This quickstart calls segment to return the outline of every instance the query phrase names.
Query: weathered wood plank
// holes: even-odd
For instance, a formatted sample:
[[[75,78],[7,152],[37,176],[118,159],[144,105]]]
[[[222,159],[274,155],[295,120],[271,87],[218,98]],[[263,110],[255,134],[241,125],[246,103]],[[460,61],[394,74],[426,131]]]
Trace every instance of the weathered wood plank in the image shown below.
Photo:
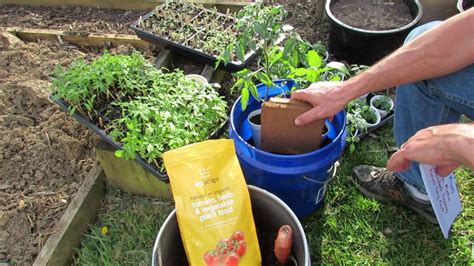
[[[28,29],[9,27],[11,28],[0,28],[0,31],[6,31],[11,33],[26,41],[46,40],[55,41],[64,41],[86,46],[104,46],[109,44],[120,45],[129,44],[135,47],[149,47],[151,44],[140,39],[135,35],[119,34],[103,34],[80,32],[76,32],[47,29]]]
[[[98,211],[101,206],[105,188],[105,179],[100,167],[96,167],[85,180],[74,197],[60,220],[55,226],[56,232],[49,237],[45,245],[36,259],[33,265],[68,265],[74,253],[74,250],[79,246],[83,233],[89,229],[90,225],[96,217]]]
[[[165,2],[167,0],[0,0],[0,5],[5,4],[32,5],[57,6],[69,6],[73,5],[93,7],[102,8],[113,9],[136,10],[141,10],[150,9]],[[216,6],[220,11],[224,11],[228,9],[235,12],[250,2],[254,2],[251,0],[244,1],[246,0],[233,1],[229,0],[225,1],[213,0],[195,0],[191,2],[203,4],[208,7],[212,6]]]
[[[220,69],[214,69],[214,67],[209,65],[206,65],[203,70],[201,74],[203,76],[211,83],[221,83],[226,72]]]
[[[172,52],[166,49],[162,49],[158,55],[157,56],[154,63],[155,63],[155,67],[159,69],[162,68],[168,68],[172,59],[173,55]]]

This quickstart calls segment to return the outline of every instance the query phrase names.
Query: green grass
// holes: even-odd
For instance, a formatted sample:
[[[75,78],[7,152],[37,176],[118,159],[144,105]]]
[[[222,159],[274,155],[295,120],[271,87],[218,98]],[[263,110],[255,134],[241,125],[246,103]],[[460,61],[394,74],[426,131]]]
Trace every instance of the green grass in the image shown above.
[[[448,240],[444,239],[438,226],[430,224],[414,212],[389,203],[381,203],[367,198],[358,191],[348,179],[353,167],[360,164],[368,164],[384,166],[395,145],[391,132],[391,125],[387,125],[376,132],[377,137],[368,137],[357,144],[357,150],[351,154],[347,152],[343,157],[335,179],[330,184],[323,208],[304,220],[303,224],[310,247],[312,264],[328,264],[345,265],[349,264],[432,265],[473,265],[474,225],[474,175],[472,171],[462,168],[456,171],[459,188],[461,192],[464,210],[461,216],[456,220]],[[173,206],[158,201],[130,195],[110,188],[105,205],[94,227],[84,239],[75,262],[81,265],[128,264],[149,264],[154,240],[163,221]],[[103,226],[107,226],[109,231],[105,236],[100,233]]]
[[[357,145],[357,151],[351,154],[346,153],[341,160],[341,166],[335,180],[331,182],[325,200],[325,207],[303,221],[309,242],[313,262],[325,264],[389,264],[396,265],[433,264],[437,265],[443,264],[467,265],[473,262],[472,251],[472,246],[474,242],[474,204],[473,200],[474,186],[474,176],[472,171],[463,168],[456,171],[457,180],[462,196],[464,210],[461,216],[455,223],[448,240],[444,239],[438,226],[427,222],[413,211],[388,203],[383,203],[367,198],[357,190],[349,179],[352,168],[361,164],[369,164],[383,167],[396,145],[391,133],[391,124],[376,132],[378,137],[365,139]]]
[[[108,191],[104,204],[98,216],[98,220],[92,227],[89,233],[83,239],[82,244],[74,261],[74,264],[81,265],[150,265],[152,248],[160,227],[175,205],[171,202],[137,196],[109,187]],[[108,232],[104,234],[102,227],[106,227]]]

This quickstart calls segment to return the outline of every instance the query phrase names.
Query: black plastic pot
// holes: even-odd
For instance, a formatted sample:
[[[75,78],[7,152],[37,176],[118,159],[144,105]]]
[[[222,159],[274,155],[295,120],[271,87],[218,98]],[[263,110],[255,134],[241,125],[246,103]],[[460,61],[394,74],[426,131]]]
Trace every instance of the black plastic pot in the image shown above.
[[[112,137],[103,130],[93,123],[92,123],[88,117],[82,115],[76,112],[72,116],[73,118],[93,131],[99,135],[99,136],[117,149],[122,149],[122,145],[112,139]],[[149,163],[138,155],[136,155],[135,161],[139,164],[146,170],[158,178],[161,182],[169,183],[169,179],[166,173],[159,170],[156,166]],[[223,134],[227,127],[228,119],[226,119],[214,132],[210,134],[209,139],[214,139],[218,138]],[[51,95],[50,98],[53,101],[67,113],[69,105],[61,100],[55,100]]]
[[[458,0],[457,5],[457,9],[460,11],[458,12],[463,12],[470,8],[474,6],[474,0]]]
[[[379,31],[362,29],[350,26],[339,20],[331,10],[332,5],[339,0],[326,0],[325,10],[330,22],[329,51],[339,60],[344,60],[352,64],[356,64],[371,65],[379,60],[402,45],[403,42],[409,32],[417,23],[421,18],[423,13],[421,5],[418,0],[405,0],[410,9],[411,15],[415,18],[410,23],[402,27],[396,29]]]
[[[283,225],[287,224],[292,228],[293,234],[293,239],[291,253],[294,257],[298,266],[311,266],[308,246],[304,230],[299,220],[290,208],[279,198],[267,191],[257,187],[252,186],[248,186],[251,200],[253,214],[260,246],[262,258],[262,265],[274,265],[270,262],[273,255],[273,245],[278,229]],[[189,264],[187,260],[178,225],[175,211],[174,209],[162,226],[155,241],[152,258],[152,266],[185,265]]]

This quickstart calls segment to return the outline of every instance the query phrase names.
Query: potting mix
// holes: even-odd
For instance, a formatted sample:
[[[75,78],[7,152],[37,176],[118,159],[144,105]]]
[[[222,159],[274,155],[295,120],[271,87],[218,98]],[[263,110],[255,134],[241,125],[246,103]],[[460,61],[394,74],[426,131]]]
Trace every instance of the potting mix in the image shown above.
[[[168,174],[175,203],[178,224],[188,260],[191,265],[261,265],[261,258],[248,189],[236,155],[233,140],[219,139],[221,140],[209,140],[166,152],[163,157],[166,169]]]

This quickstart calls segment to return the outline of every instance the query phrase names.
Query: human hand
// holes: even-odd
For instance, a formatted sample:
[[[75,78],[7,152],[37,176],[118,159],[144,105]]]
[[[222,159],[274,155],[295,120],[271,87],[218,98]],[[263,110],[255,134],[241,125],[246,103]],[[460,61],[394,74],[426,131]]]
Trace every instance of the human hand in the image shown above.
[[[302,90],[296,90],[291,94],[291,98],[308,102],[314,107],[312,109],[298,116],[295,120],[295,125],[304,125],[316,120],[331,117],[344,108],[344,107],[350,99],[343,89],[346,86],[344,82],[319,82],[313,83],[307,88]]]
[[[387,163],[387,169],[391,171],[398,172],[407,170],[410,166],[410,161],[429,164],[437,166],[437,173],[442,176],[447,176],[456,168],[463,164],[470,166],[464,155],[472,152],[472,141],[474,133],[473,125],[465,124],[449,124],[430,127],[419,131],[401,146],[400,150],[393,154]]]

